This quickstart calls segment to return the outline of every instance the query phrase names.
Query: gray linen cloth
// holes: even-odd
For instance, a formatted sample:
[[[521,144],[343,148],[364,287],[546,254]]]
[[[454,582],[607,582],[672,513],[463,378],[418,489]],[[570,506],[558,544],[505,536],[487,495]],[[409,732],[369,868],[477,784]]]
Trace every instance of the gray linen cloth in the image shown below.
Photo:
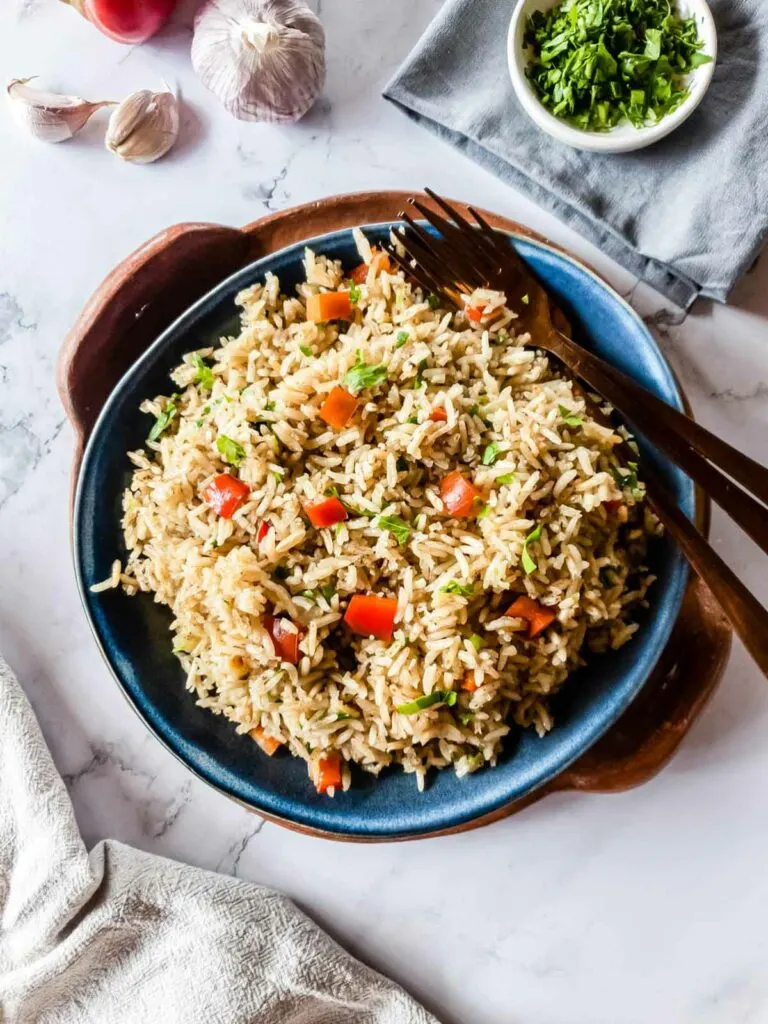
[[[679,305],[687,308],[699,294],[724,302],[737,278],[753,264],[768,230],[768,61],[764,53],[768,31],[768,0],[709,0],[718,28],[719,56],[714,78],[702,105],[682,127],[658,144],[632,154],[608,155],[580,152],[557,142],[533,125],[514,97],[507,68],[506,35],[515,0],[448,0],[383,94],[412,117],[554,213],[627,268]]]
[[[53,764],[29,704],[5,662],[0,657],[0,1019],[5,1024],[213,1024],[436,1024],[435,1020],[398,987],[348,955],[282,895],[257,885],[189,867],[107,840],[87,852],[80,837],[67,791]]]

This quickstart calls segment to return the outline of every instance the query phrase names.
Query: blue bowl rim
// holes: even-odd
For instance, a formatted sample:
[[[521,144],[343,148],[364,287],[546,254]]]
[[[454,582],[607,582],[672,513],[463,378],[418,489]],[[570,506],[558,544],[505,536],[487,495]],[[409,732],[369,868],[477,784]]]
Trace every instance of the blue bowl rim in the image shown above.
[[[72,519],[72,542],[74,566],[79,595],[92,633],[103,658],[125,699],[156,739],[197,778],[241,805],[270,820],[292,829],[325,838],[366,842],[421,838],[462,827],[493,815],[505,806],[530,795],[565,771],[599,740],[617,721],[647,683],[667,643],[679,615],[689,576],[688,564],[681,560],[670,578],[668,590],[671,612],[657,628],[656,649],[634,688],[613,706],[612,712],[573,742],[567,752],[547,762],[533,777],[524,794],[499,798],[451,821],[407,830],[345,830],[343,820],[316,825],[314,810],[300,807],[295,817],[280,813],[240,796],[202,767],[193,766],[161,729],[151,722],[139,703],[123,682],[100,636],[90,608],[90,591],[84,579],[80,543],[80,525],[83,484],[88,466],[102,429],[110,421],[112,408],[123,391],[164,346],[171,341],[179,327],[205,313],[215,296],[228,290],[241,278],[246,279],[238,287],[244,287],[279,262],[299,255],[306,246],[321,252],[324,245],[345,235],[351,236],[352,228],[346,227],[307,238],[263,256],[228,275],[181,313],[123,374],[106,399],[93,426],[82,456],[75,489]],[[587,264],[555,245],[523,231],[503,231],[506,236],[555,256],[587,275],[623,309],[648,339],[648,356],[657,374],[665,380],[673,395],[675,407],[682,410],[684,402],[678,381],[668,361],[640,316],[614,288]],[[397,227],[401,221],[382,221],[358,225],[363,232]],[[689,489],[693,505],[693,485]],[[283,803],[290,802],[289,798],[281,797]]]

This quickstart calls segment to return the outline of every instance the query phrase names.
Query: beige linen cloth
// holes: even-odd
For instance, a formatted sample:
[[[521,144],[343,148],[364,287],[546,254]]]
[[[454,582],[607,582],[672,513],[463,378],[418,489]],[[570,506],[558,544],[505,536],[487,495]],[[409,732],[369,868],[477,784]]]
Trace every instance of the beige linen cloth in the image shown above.
[[[107,840],[87,851],[79,834],[69,797],[49,754],[29,703],[5,662],[0,657],[0,1023],[5,1024],[235,1024],[438,1024],[432,1017],[397,986],[352,958],[282,895],[251,883],[189,867]]]

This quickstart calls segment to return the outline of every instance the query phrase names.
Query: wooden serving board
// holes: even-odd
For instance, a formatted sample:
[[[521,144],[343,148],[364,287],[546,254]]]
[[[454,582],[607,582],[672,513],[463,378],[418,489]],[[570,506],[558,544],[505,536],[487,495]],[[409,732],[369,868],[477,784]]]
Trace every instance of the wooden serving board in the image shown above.
[[[76,435],[73,470],[73,491],[85,444],[103,404],[122,374],[174,319],[223,278],[250,262],[296,242],[342,228],[397,219],[410,193],[390,191],[353,194],[333,197],[279,212],[239,229],[203,223],[178,224],[158,234],[117,266],[94,293],[62,345],[58,369],[59,394]],[[562,774],[526,798],[449,832],[477,827],[508,815],[555,791],[619,792],[641,784],[653,777],[669,760],[715,690],[727,662],[731,644],[731,628],[707,588],[695,578],[688,587],[678,621],[654,673],[636,700],[604,737]],[[500,229],[548,241],[524,226],[486,211],[488,222]],[[697,495],[697,517],[700,528],[708,529],[709,507],[704,495]]]

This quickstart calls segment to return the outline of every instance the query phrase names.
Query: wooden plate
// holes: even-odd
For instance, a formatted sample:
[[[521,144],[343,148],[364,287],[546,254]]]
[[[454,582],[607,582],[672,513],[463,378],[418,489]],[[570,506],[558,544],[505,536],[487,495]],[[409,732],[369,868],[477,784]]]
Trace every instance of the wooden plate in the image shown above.
[[[223,278],[250,262],[303,239],[350,226],[395,220],[410,194],[402,192],[374,192],[333,197],[274,214],[240,229],[208,224],[180,224],[161,232],[119,264],[96,290],[64,342],[59,358],[58,383],[60,396],[76,435],[72,480],[76,481],[83,450],[103,403],[123,373],[172,321]],[[637,699],[602,739],[558,777],[526,798],[449,831],[462,831],[502,818],[555,791],[620,792],[649,780],[668,761],[714,691],[727,662],[731,643],[731,628],[706,587],[694,578],[689,585],[679,619],[654,673]],[[486,217],[495,227],[547,241],[522,225],[486,211]],[[708,528],[709,506],[702,494],[697,495],[697,516],[700,528]]]

